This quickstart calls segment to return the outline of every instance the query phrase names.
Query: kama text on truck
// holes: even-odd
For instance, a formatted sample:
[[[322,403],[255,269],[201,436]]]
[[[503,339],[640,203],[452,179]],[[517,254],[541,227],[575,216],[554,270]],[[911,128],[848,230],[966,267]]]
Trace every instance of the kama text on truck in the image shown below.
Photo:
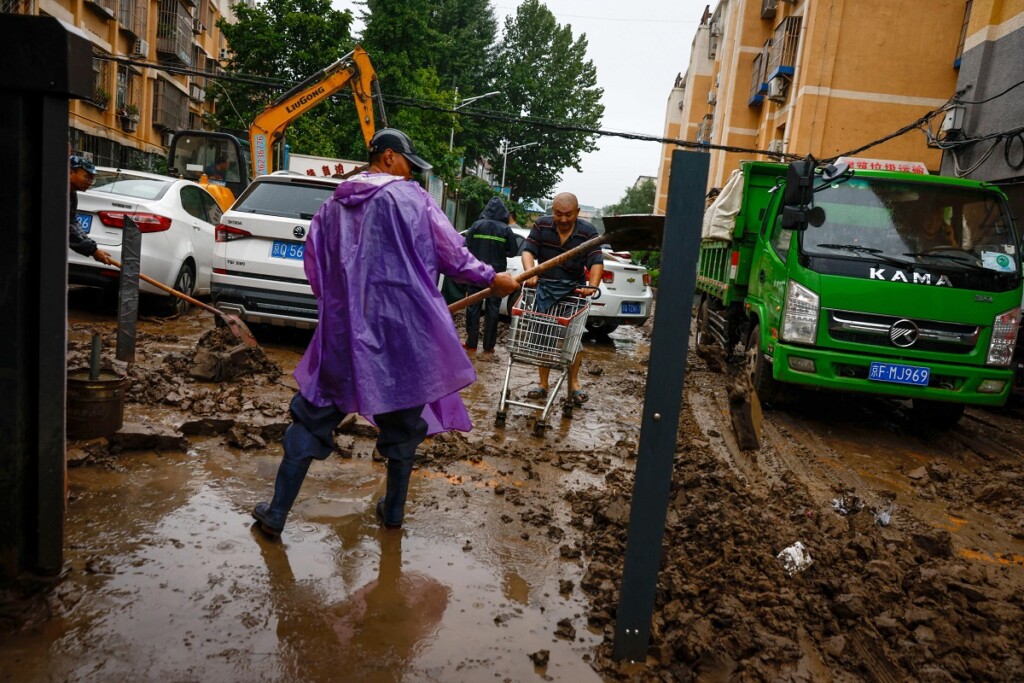
[[[1019,247],[1004,193],[988,183],[914,173],[851,169],[847,162],[819,169],[811,158],[788,165],[758,162],[743,163],[705,214],[697,280],[697,341],[703,344],[717,342],[730,351],[742,343],[760,400],[771,403],[783,383],[912,398],[914,412],[949,425],[960,417],[965,405],[1002,405],[1007,399],[1014,379],[1011,364],[1021,314],[1022,284]]]

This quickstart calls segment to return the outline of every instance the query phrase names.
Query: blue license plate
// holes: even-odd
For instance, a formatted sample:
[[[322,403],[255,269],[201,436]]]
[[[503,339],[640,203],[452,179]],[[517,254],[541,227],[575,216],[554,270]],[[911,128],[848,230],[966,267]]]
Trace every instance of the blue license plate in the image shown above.
[[[274,240],[272,246],[271,257],[296,260],[302,260],[304,253],[304,243]]]
[[[877,362],[871,362],[868,380],[924,386],[928,386],[930,375],[930,368],[918,366]]]
[[[623,302],[621,305],[621,313],[625,315],[634,314],[640,314],[642,309],[641,303],[637,302]]]
[[[91,224],[93,216],[89,214],[79,213],[76,214],[76,219],[80,227],[84,233],[88,234],[91,230]]]

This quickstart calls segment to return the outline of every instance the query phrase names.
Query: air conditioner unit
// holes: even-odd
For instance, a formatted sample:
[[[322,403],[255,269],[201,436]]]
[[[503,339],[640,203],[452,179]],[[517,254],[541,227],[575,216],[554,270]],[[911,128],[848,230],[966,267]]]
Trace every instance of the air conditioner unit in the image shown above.
[[[197,34],[202,34],[205,30],[205,26],[201,20],[196,16],[193,21],[193,33],[199,35]]]
[[[780,139],[776,139],[769,142],[767,150],[769,154],[780,154],[784,153],[784,141]]]
[[[221,48],[219,51],[219,61],[225,61],[230,59],[230,51],[226,48]]]
[[[710,25],[710,35],[713,37],[717,37],[721,36],[721,25],[717,22],[712,22]]]
[[[162,141],[163,146],[168,147],[171,145],[172,140],[174,136],[175,131],[169,130],[164,130],[161,135]]]
[[[788,84],[784,78],[780,77],[775,77],[769,81],[767,95],[769,100],[780,102],[785,100]]]
[[[149,54],[149,45],[147,41],[140,38],[136,40],[133,48],[132,55],[141,57],[148,58]]]
[[[715,90],[708,91],[707,101],[709,105],[715,105],[717,101],[716,94]]]
[[[776,15],[777,5],[778,0],[762,0],[761,18],[767,20],[774,19]]]

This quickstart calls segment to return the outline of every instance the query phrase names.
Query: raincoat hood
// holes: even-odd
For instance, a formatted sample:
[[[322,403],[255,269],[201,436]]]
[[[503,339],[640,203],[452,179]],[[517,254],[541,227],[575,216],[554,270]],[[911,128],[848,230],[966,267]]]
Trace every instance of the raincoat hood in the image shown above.
[[[510,214],[503,201],[498,197],[493,197],[487,204],[480,215],[480,219],[484,219],[495,220],[502,223],[507,223],[509,218]]]

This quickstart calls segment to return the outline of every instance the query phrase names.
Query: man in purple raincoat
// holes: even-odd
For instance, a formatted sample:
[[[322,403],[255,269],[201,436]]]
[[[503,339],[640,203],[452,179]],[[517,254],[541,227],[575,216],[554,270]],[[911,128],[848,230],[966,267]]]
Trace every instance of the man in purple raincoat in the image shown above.
[[[400,528],[416,449],[427,435],[454,429],[465,431],[472,429],[468,414],[457,392],[477,379],[437,285],[438,273],[507,295],[519,287],[511,275],[500,273],[473,257],[431,197],[416,182],[409,182],[413,170],[426,171],[432,167],[415,153],[411,140],[400,130],[388,128],[377,131],[370,143],[369,170],[340,185],[313,218],[305,245],[304,268],[319,307],[319,326],[294,374],[300,388],[290,405],[293,421],[284,435],[284,456],[278,470],[272,502],[259,502],[252,513],[264,532],[279,536],[313,458],[323,460],[333,451],[332,430],[349,412],[371,417],[380,430],[376,448],[387,460],[387,494],[377,502],[376,513],[385,528]]]

